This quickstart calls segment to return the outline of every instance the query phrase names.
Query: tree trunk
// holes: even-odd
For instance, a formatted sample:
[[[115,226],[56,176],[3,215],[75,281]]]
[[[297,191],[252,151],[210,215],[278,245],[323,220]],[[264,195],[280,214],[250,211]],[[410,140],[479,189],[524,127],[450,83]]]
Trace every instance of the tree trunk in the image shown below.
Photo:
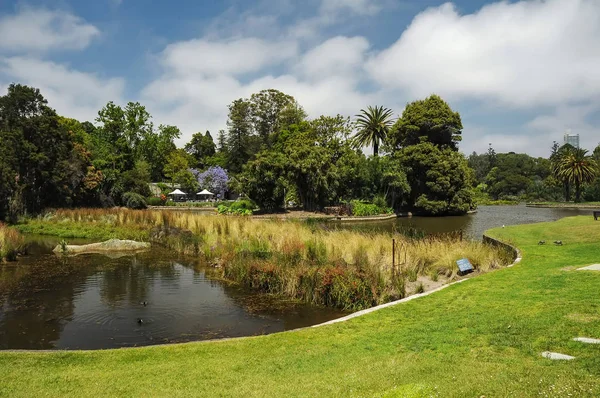
[[[379,145],[378,141],[375,140],[373,144],[373,148],[374,156],[377,157],[378,155]]]
[[[569,202],[570,198],[570,186],[568,182],[565,182],[565,202]]]
[[[575,202],[577,203],[581,202],[581,187],[579,182],[577,180],[575,190],[576,188],[575,195]]]

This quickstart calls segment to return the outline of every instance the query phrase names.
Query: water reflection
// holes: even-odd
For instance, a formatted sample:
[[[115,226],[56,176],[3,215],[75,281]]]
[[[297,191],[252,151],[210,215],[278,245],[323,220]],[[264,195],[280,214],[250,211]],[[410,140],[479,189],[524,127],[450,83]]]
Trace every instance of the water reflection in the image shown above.
[[[23,258],[17,263],[0,264],[0,349],[94,349],[242,336],[276,332],[316,324],[344,315],[339,311],[291,303],[224,284],[207,276],[208,270],[188,259],[173,257],[173,253],[156,249],[130,257],[111,259],[101,255],[85,255],[69,258],[54,255],[51,251],[58,243],[59,239],[31,237],[30,256]],[[389,231],[411,225],[431,233],[449,232],[462,229],[469,238],[480,239],[485,230],[499,226],[555,220],[567,216],[591,213],[587,211],[555,209],[535,209],[519,206],[515,207],[481,207],[477,214],[462,217],[398,219],[391,222],[335,225],[328,224],[326,228],[348,228],[369,231]],[[70,240],[71,244],[90,243],[84,241]]]
[[[413,227],[428,233],[446,233],[460,230],[464,231],[466,238],[480,240],[484,232],[489,229],[503,226],[552,221],[565,217],[587,214],[591,214],[591,210],[583,210],[536,208],[529,208],[524,205],[517,206],[480,206],[477,213],[463,216],[437,217],[423,217],[401,218],[394,220],[378,222],[358,223],[339,223],[328,227],[349,229],[370,232],[391,232],[409,227]]]
[[[156,249],[130,257],[112,259],[99,255],[89,255],[67,258],[47,253],[55,246],[51,243],[43,242],[32,248],[33,254],[19,262],[0,265],[0,349],[13,349],[94,349],[242,336],[276,332],[323,322],[344,315],[339,311],[288,302],[257,294],[210,279],[203,268],[187,259],[173,257],[172,253]]]

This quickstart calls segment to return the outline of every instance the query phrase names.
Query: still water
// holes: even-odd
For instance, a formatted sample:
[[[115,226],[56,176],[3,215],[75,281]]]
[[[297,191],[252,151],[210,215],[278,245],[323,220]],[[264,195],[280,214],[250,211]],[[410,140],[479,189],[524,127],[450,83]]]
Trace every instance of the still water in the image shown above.
[[[110,258],[100,255],[86,255],[70,258],[57,256],[51,252],[59,239],[31,237],[30,255],[22,258],[16,263],[0,264],[0,349],[100,349],[265,334],[318,324],[345,315],[340,311],[295,303],[248,291],[210,278],[210,270],[188,258],[179,258],[172,252],[154,248],[148,252],[120,258]],[[390,232],[401,227],[415,227],[429,233],[440,233],[462,230],[468,238],[480,239],[485,230],[500,226],[556,220],[567,216],[591,214],[590,210],[575,210],[528,208],[524,206],[482,206],[476,214],[459,217],[430,218],[422,217],[404,218],[390,221],[355,224],[328,224],[323,228],[348,228],[369,231]],[[72,245],[90,242],[68,240]]]
[[[58,240],[38,238],[31,244],[29,256],[21,258],[17,263],[0,264],[0,349],[96,349],[146,345],[264,334],[313,325],[346,315],[340,311],[284,301],[228,285],[210,278],[210,270],[196,264],[188,258],[173,258],[173,253],[159,249],[136,255],[112,259],[101,255],[84,255],[71,258],[63,258],[50,252]]]
[[[414,227],[427,233],[445,233],[460,230],[464,231],[465,237],[481,241],[483,233],[487,230],[498,227],[541,222],[554,221],[565,217],[581,215],[592,215],[592,210],[575,209],[577,210],[550,208],[529,208],[524,205],[517,206],[480,206],[476,213],[464,216],[440,217],[423,217],[401,218],[379,222],[357,223],[341,223],[336,225],[337,228],[345,228],[364,231],[372,231],[389,232],[408,227]]]

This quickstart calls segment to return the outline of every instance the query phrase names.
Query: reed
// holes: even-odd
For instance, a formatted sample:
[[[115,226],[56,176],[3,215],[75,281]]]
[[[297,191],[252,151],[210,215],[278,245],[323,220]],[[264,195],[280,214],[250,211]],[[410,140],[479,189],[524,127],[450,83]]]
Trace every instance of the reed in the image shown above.
[[[22,235],[16,230],[5,225],[0,222],[0,261],[15,261],[19,253],[21,253],[24,248],[24,239]]]
[[[334,306],[347,309],[359,309],[404,297],[406,280],[413,281],[419,276],[432,276],[444,283],[456,277],[456,260],[464,257],[469,258],[477,271],[484,272],[507,265],[512,259],[510,253],[478,242],[460,240],[458,236],[444,235],[416,239],[397,234],[393,236],[396,242],[396,259],[392,262],[392,234],[370,234],[353,231],[328,230],[294,220],[262,220],[245,217],[224,216],[149,210],[109,209],[78,209],[74,210],[59,210],[40,218],[29,220],[21,229],[32,232],[54,234],[62,231],[60,226],[67,226],[71,235],[79,233],[103,239],[111,237],[150,240],[152,228],[192,232],[171,234],[161,239],[161,243],[177,251],[202,257],[207,263],[215,266],[217,276],[272,294],[279,294],[317,304]]]

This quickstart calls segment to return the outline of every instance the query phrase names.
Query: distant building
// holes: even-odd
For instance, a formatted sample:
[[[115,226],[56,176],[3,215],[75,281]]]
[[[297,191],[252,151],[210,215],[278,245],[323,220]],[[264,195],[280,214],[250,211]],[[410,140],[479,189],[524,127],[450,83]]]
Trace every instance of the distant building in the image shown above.
[[[573,135],[568,132],[564,134],[564,144],[569,144],[576,148],[580,148],[580,139],[579,134]]]

